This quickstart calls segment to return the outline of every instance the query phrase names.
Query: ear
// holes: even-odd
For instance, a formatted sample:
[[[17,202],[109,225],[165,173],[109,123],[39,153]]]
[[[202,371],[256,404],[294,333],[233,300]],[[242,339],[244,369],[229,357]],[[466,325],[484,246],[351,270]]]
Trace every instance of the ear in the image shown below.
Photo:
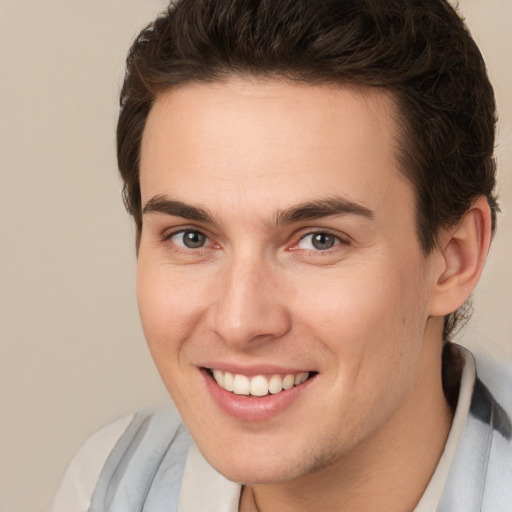
[[[436,262],[434,273],[434,290],[431,297],[430,308],[430,316],[444,316],[454,311],[464,303],[476,286],[480,278],[489,248],[491,239],[491,216],[490,209],[486,197],[480,196],[455,226],[440,233],[438,246],[433,256]]]

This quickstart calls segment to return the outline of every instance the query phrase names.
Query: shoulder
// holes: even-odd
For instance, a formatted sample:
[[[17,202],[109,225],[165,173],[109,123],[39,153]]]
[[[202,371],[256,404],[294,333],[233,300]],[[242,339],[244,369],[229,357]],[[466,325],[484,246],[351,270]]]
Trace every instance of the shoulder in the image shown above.
[[[102,469],[110,453],[137,414],[133,413],[124,415],[110,423],[88,437],[69,464],[50,508],[50,512],[58,512],[73,511],[80,512],[89,510],[91,497]]]
[[[476,376],[470,398],[470,405],[465,420],[464,426],[443,494],[442,506],[438,510],[491,510],[495,512],[510,511],[512,506],[512,488],[509,484],[512,479],[512,374],[510,366],[482,354],[473,354],[476,368]]]
[[[512,413],[512,366],[511,361],[504,361],[485,353],[478,352],[474,352],[473,356],[475,360],[476,372],[480,381],[486,386],[491,394],[508,413]]]
[[[163,408],[146,410],[125,415],[112,422],[90,436],[70,463],[58,490],[51,508],[51,512],[71,511],[78,512],[92,510],[106,510],[105,500],[111,500],[121,490],[121,494],[135,494],[140,493],[140,488],[148,485],[149,480],[154,480],[169,451],[175,466],[180,467],[181,461],[176,459],[184,459],[189,446],[189,438],[178,414],[173,408]]]

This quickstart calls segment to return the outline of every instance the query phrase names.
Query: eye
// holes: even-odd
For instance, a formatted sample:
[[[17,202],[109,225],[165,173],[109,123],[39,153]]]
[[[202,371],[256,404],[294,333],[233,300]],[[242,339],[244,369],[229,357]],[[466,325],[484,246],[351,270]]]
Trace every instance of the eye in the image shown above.
[[[308,234],[301,238],[298,244],[299,249],[322,251],[328,250],[337,245],[341,243],[340,238],[330,233],[324,232],[317,232]]]
[[[209,240],[207,236],[202,233],[198,231],[188,230],[182,230],[171,235],[169,238],[172,242],[179,247],[190,249],[196,249],[204,247],[209,245]]]

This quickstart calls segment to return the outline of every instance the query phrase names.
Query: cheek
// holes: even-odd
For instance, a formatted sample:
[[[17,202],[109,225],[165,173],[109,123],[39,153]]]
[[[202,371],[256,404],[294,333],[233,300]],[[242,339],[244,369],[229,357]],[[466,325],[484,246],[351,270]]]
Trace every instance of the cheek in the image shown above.
[[[303,312],[297,318],[303,318],[312,325],[314,324],[323,337],[345,338],[364,335],[369,336],[373,331],[373,336],[361,338],[360,348],[372,342],[372,337],[381,337],[395,329],[399,323],[399,318],[405,314],[410,302],[404,293],[403,287],[397,283],[399,279],[381,271],[372,271],[368,268],[363,269],[352,268],[344,270],[336,275],[329,274],[319,278],[318,274],[307,282],[303,282],[301,288],[302,292],[297,293],[297,309]]]
[[[384,266],[382,262],[378,265],[361,267],[353,266],[335,275],[316,276],[301,288],[308,292],[297,294],[297,309],[303,312],[296,315],[325,345],[328,352],[337,359],[339,367],[338,378],[352,382],[374,380],[386,381],[386,367],[399,367],[402,374],[418,358],[423,338],[423,324],[426,320],[427,302],[420,292],[423,286],[420,272],[411,265],[407,264],[398,268],[396,264]]]
[[[158,366],[161,358],[170,357],[182,344],[196,324],[197,318],[201,309],[200,297],[204,292],[198,288],[198,282],[190,282],[171,270],[168,266],[149,261],[144,254],[140,254],[137,269],[137,300],[144,333],[149,347]]]

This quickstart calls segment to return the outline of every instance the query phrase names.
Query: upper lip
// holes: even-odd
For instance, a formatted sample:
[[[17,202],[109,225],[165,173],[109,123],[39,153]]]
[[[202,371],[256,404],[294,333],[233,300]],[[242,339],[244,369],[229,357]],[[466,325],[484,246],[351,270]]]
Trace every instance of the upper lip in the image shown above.
[[[280,374],[284,375],[291,374],[296,374],[306,372],[313,372],[313,369],[305,367],[292,367],[273,364],[263,364],[245,365],[223,362],[211,361],[200,366],[211,370],[215,369],[220,371],[243,375],[250,377],[260,375],[271,375]]]

